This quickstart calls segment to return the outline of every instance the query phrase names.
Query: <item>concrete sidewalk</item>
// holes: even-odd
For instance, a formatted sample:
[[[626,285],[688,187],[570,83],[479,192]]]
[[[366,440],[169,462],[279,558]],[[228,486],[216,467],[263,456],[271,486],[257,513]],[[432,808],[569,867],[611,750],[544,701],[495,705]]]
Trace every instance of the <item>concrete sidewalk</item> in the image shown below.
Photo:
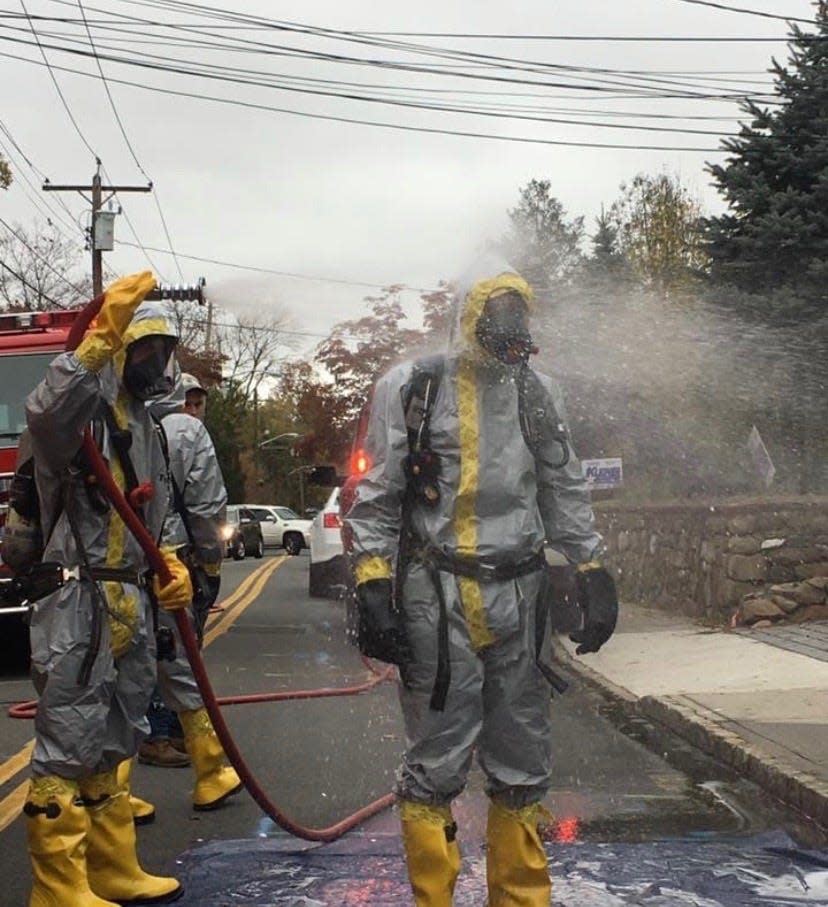
[[[557,655],[568,669],[593,683],[628,710],[658,722],[752,780],[777,797],[828,829],[828,661],[770,644],[772,629],[758,635],[702,627],[683,617],[624,603],[616,633],[600,653],[575,657],[575,646],[563,635],[554,643]],[[807,635],[807,625],[802,625],[802,636]]]

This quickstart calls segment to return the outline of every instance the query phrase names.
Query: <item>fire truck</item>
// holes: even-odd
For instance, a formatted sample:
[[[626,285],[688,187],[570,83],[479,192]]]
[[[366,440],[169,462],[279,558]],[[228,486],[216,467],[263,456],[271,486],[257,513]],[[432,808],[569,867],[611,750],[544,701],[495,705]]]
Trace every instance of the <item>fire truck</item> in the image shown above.
[[[0,314],[0,538],[4,530],[8,507],[10,481],[14,473],[17,454],[18,440],[25,425],[25,400],[30,391],[41,381],[51,360],[64,349],[70,330],[80,311],[80,309],[49,312],[25,312]],[[11,621],[13,626],[3,626],[0,632],[6,635],[16,632],[23,633],[26,624],[27,606],[12,595],[3,595],[0,599],[0,620],[4,625]],[[0,578],[8,577],[10,573],[0,557]]]

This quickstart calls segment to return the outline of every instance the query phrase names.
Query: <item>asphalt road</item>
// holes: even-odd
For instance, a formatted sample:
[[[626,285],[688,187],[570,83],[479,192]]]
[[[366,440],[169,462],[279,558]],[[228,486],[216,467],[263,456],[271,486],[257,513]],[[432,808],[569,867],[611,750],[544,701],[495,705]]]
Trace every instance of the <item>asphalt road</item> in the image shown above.
[[[593,693],[576,688],[553,700],[558,744],[554,787],[546,802],[556,818],[560,841],[635,842],[703,836],[707,839],[770,829],[784,830],[805,844],[821,844],[791,814],[765,803],[754,786],[728,774],[684,745],[643,724],[622,726]],[[251,769],[274,802],[299,823],[324,828],[391,790],[403,740],[394,687],[385,683],[360,696],[228,706],[223,712]],[[206,635],[205,662],[218,696],[353,685],[366,679],[368,673],[345,636],[342,603],[307,597],[308,555],[288,559],[279,552],[261,560],[225,561],[222,594],[227,609],[211,618]],[[191,770],[136,766],[133,773],[134,791],[157,805],[157,822],[137,830],[144,867],[154,871],[174,871],[176,858],[202,842],[260,838],[283,835],[245,793],[213,813],[194,813],[190,807]],[[8,718],[5,705],[33,696],[24,666],[6,648],[0,658],[0,847],[1,907],[25,904],[30,883],[23,820],[18,816],[27,777],[25,747],[32,735],[31,723]],[[484,838],[485,803],[480,773],[474,772],[454,811],[465,840]],[[378,834],[396,834],[396,817],[390,811],[370,819],[366,828]]]

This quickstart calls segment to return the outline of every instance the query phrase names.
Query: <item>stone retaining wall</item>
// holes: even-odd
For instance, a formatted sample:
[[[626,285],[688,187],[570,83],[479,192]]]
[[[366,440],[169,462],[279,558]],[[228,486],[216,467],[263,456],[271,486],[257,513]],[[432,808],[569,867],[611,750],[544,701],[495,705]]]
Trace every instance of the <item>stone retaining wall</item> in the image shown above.
[[[728,622],[745,594],[762,592],[772,585],[802,581],[812,577],[828,576],[828,495],[755,499],[687,501],[635,506],[606,501],[595,504],[596,520],[609,548],[608,559],[618,572],[619,592],[621,597],[718,623]]]

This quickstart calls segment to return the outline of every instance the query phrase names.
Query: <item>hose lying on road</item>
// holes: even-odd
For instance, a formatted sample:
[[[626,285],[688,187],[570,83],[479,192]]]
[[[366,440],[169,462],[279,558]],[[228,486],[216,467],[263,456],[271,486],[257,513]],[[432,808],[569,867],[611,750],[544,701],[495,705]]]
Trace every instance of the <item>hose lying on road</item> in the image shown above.
[[[204,665],[189,615],[183,610],[175,613],[176,624],[206,709],[226,755],[250,795],[268,817],[284,830],[301,839],[316,842],[329,842],[335,840],[368,818],[389,807],[394,801],[394,795],[389,793],[339,822],[326,828],[310,828],[303,826],[285,814],[273,803],[250,771],[225,722]],[[83,449],[93,473],[100,487],[145,553],[149,565],[158,577],[161,587],[171,581],[172,577],[157,546],[115,482],[88,426],[83,436]],[[227,698],[222,702],[259,702],[356,694],[390,678],[393,669],[387,668],[366,683],[353,687],[261,694]],[[66,349],[73,350],[81,340],[85,331],[101,307],[104,297],[100,296],[92,300],[78,317],[67,340]],[[8,712],[13,717],[33,717],[36,702],[13,706]]]

